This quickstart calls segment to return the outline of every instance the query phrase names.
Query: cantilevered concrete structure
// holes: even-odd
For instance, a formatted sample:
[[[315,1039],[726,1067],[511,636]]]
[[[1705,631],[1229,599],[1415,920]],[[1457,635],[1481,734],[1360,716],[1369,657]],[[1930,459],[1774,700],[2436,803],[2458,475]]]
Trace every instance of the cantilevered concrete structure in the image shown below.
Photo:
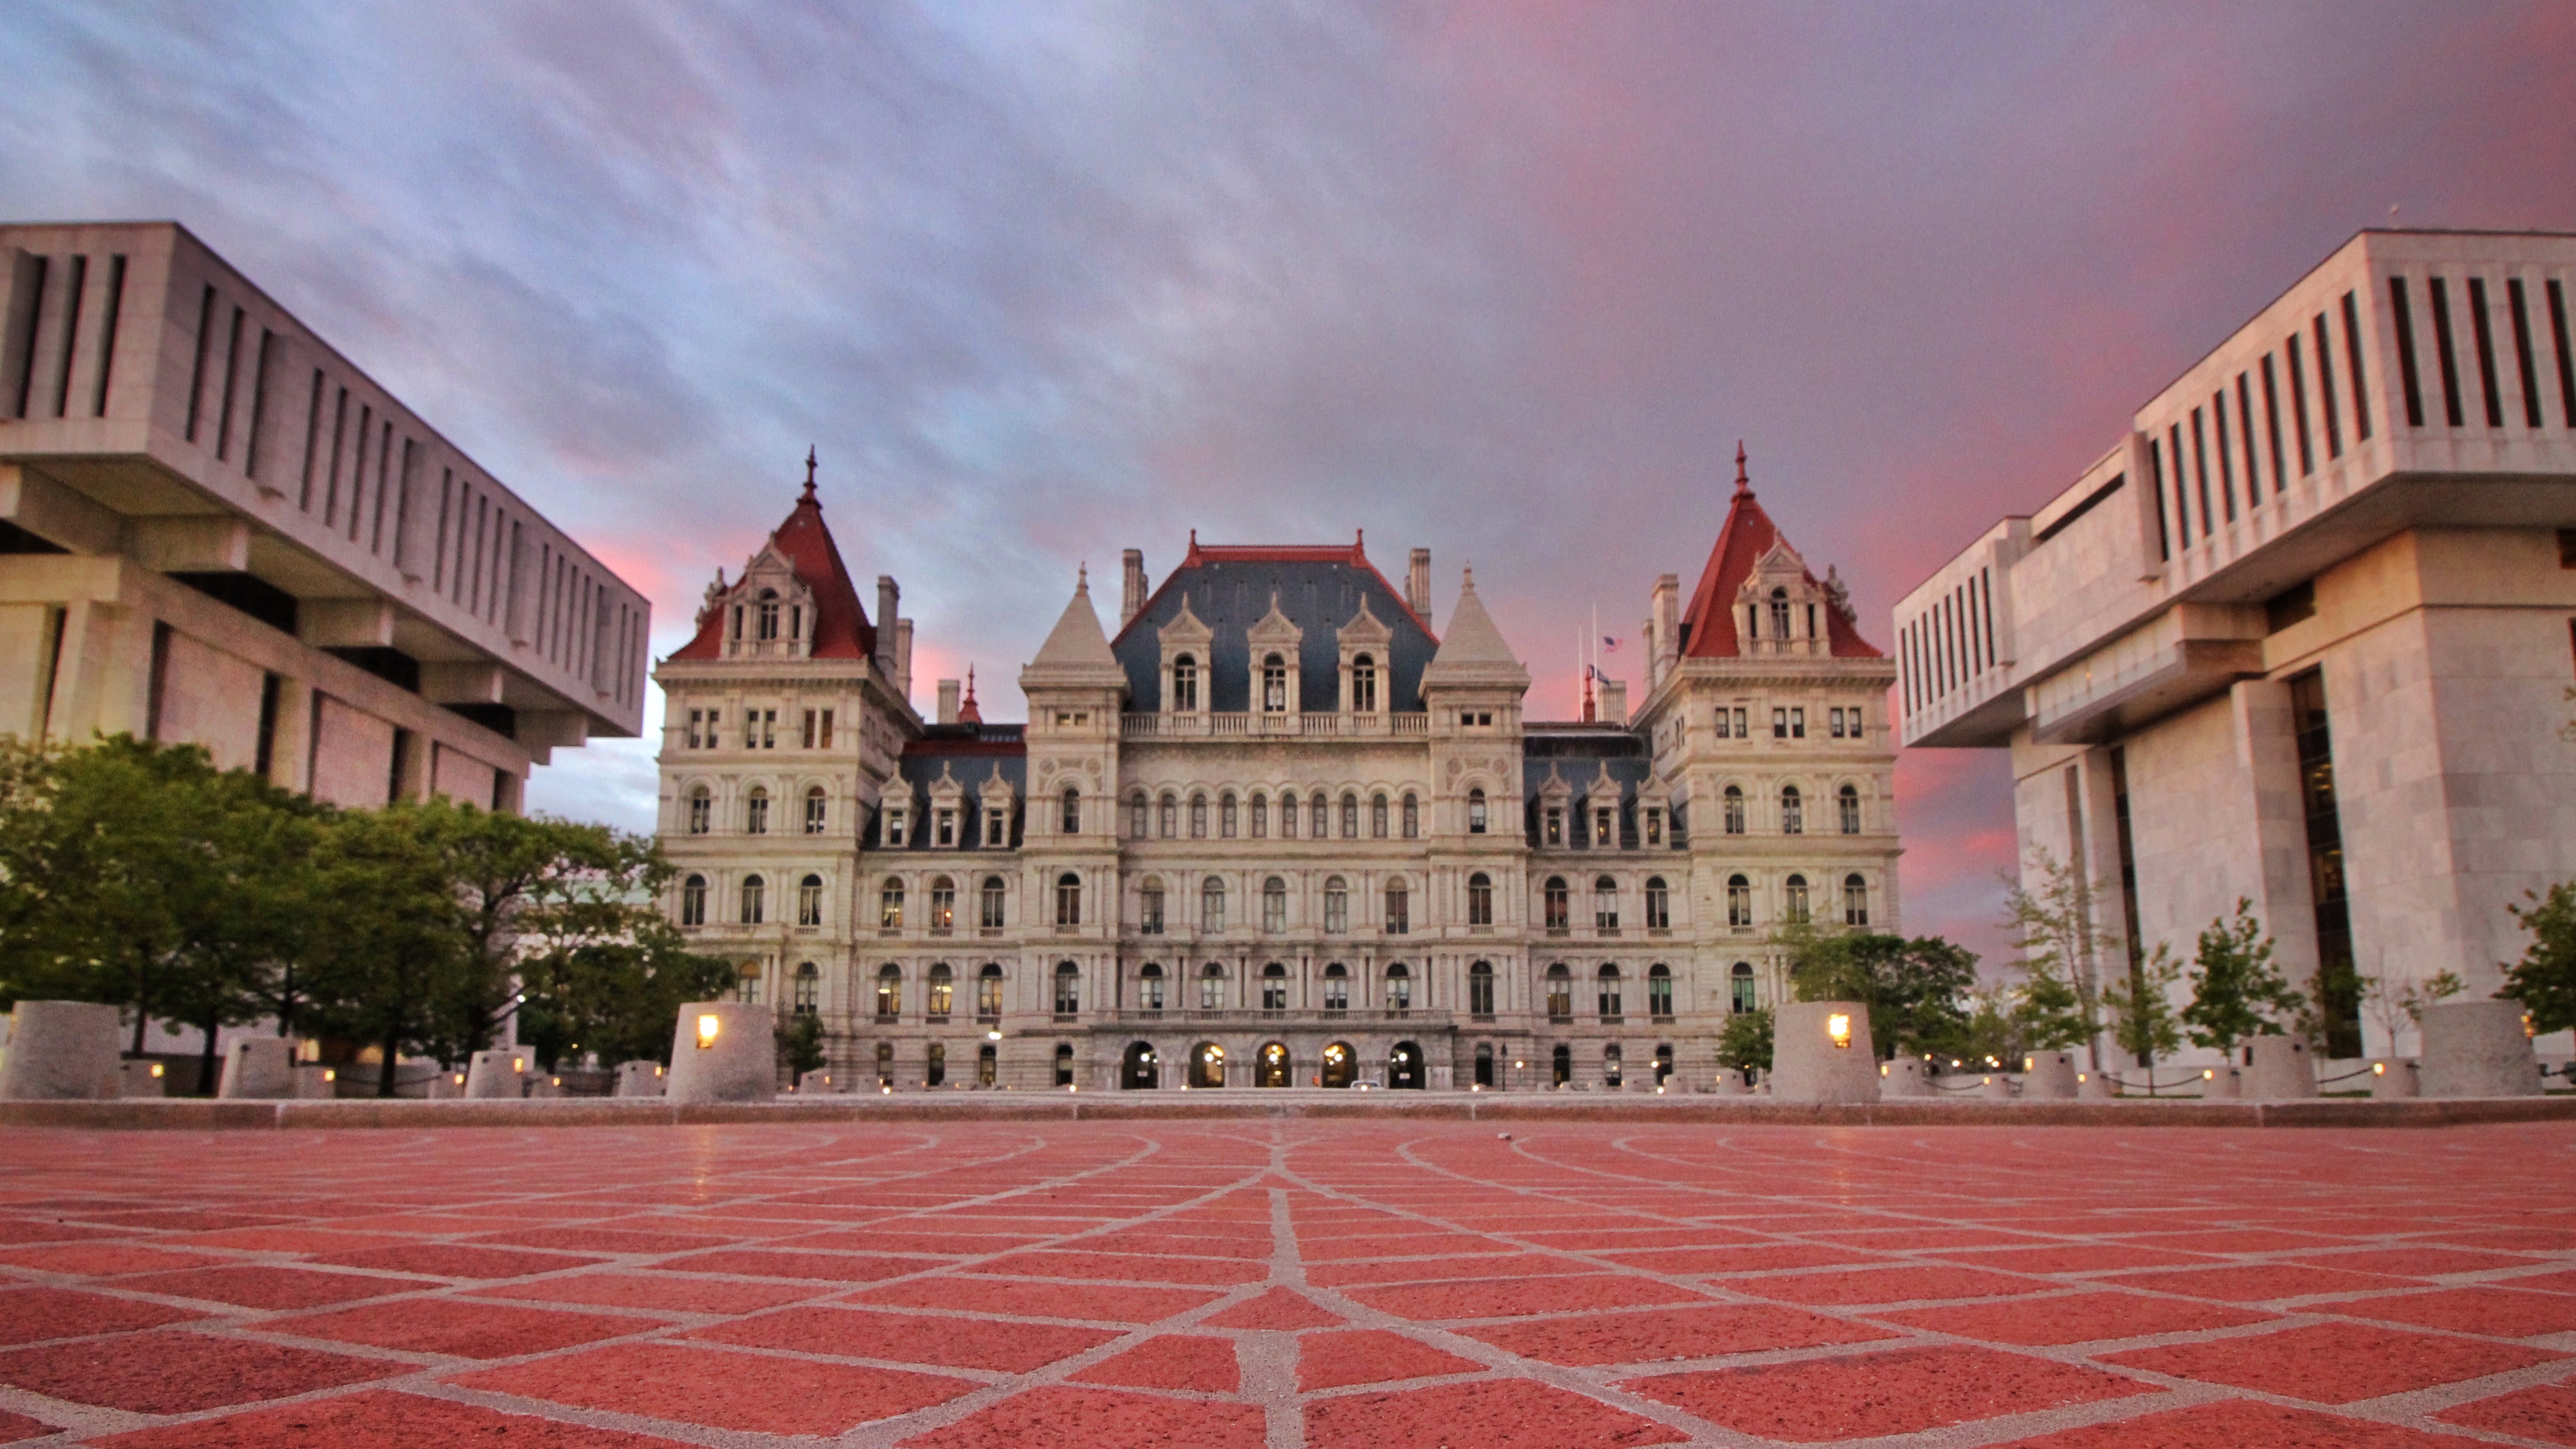
[[[641,727],[648,612],[642,597],[177,224],[0,225],[0,732],[72,740],[115,732],[207,745],[220,765],[255,767],[282,785],[349,806],[437,794],[514,809],[530,767],[594,734],[632,737]]]

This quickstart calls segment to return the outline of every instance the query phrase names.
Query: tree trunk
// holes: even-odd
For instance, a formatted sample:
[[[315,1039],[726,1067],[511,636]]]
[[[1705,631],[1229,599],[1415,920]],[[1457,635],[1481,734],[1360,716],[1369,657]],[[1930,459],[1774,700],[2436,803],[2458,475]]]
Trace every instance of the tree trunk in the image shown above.
[[[381,1098],[393,1098],[396,1093],[400,1032],[398,1026],[388,1026],[382,1044],[382,1058],[377,1095]]]
[[[217,1037],[220,1027],[220,1013],[211,1010],[203,1024],[204,1039],[201,1058],[201,1078],[197,1094],[210,1097],[217,1093],[219,1060]]]
[[[149,1018],[149,1012],[138,1004],[134,1026],[132,1046],[130,1054],[138,1057],[144,1054],[146,1043],[146,1034]]]

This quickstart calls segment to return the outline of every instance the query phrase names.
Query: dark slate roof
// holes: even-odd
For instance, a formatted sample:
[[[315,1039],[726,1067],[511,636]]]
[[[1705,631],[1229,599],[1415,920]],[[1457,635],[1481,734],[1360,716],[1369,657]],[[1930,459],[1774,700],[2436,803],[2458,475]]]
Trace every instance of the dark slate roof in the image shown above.
[[[974,850],[988,846],[983,836],[982,790],[996,767],[1014,795],[1010,824],[1015,844],[1024,818],[1021,806],[1026,787],[1025,725],[963,723],[925,726],[921,736],[907,743],[899,761],[899,777],[912,788],[916,808],[907,824],[908,840],[889,844],[881,839],[882,813],[869,822],[865,844],[868,849],[934,849],[933,821],[929,814],[931,790],[945,771],[963,788],[961,849]]]
[[[1603,766],[1617,794],[1625,849],[1637,847],[1635,808],[1640,789],[1651,777],[1652,761],[1644,736],[1619,725],[1551,724],[1529,724],[1523,739],[1525,826],[1531,845],[1540,844],[1542,792],[1548,785],[1552,771],[1570,787],[1576,820],[1569,823],[1569,839],[1574,849],[1586,848],[1590,835],[1578,825],[1595,805],[1591,797]],[[1675,810],[1670,841],[1681,844],[1681,812]]]
[[[1160,630],[1179,615],[1185,594],[1192,614],[1213,632],[1206,707],[1215,712],[1249,712],[1253,689],[1246,630],[1267,615],[1275,591],[1281,614],[1301,630],[1301,697],[1309,709],[1331,709],[1338,695],[1338,630],[1356,616],[1364,596],[1374,617],[1390,630],[1388,706],[1396,712],[1421,712],[1421,673],[1438,649],[1438,641],[1384,576],[1368,561],[1360,545],[1312,547],[1244,547],[1199,545],[1193,537],[1190,553],[1110,643],[1129,680],[1129,711],[1160,712]]]

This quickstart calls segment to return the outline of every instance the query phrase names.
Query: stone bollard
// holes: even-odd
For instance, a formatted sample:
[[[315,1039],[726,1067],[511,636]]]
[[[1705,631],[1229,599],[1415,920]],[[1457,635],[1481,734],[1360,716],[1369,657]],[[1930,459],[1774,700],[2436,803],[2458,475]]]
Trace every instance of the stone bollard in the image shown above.
[[[2508,999],[2438,1001],[2423,1008],[2419,1024],[2422,1041],[2419,1084],[2421,1095],[2428,1098],[2498,1097],[2540,1095],[2542,1088],[2521,1003]]]
[[[1880,1080],[1871,1040],[1866,1005],[1856,1002],[1799,1002],[1780,1005],[1775,1012],[1773,1066],[1769,1075],[1773,1098],[1785,1102],[1818,1103],[1876,1102],[1880,1095]]]
[[[799,1096],[842,1094],[843,1088],[829,1069],[817,1069],[803,1074],[798,1080],[796,1090]]]
[[[1882,1099],[1899,1098],[1927,1098],[1937,1095],[1926,1074],[1925,1064],[1921,1059],[1909,1056],[1900,1056],[1880,1065],[1880,1094]]]
[[[120,1060],[121,1012],[117,1006],[83,1002],[53,1001],[19,1001],[10,1015],[7,1042],[0,1049],[0,1100],[98,1100],[120,1096],[124,1087]]]
[[[2419,1072],[2416,1063],[2406,1060],[2380,1059],[2372,1061],[2370,1082],[2372,1098],[2385,1100],[2417,1098],[2420,1094]]]
[[[2108,1100],[2115,1096],[2114,1084],[2109,1076],[2099,1071],[2077,1073],[2076,1097],[2083,1100]]]
[[[121,1062],[121,1096],[128,1098],[159,1098],[167,1096],[168,1082],[164,1063],[145,1059],[132,1059]]]
[[[442,1071],[428,1080],[428,1100],[461,1100],[466,1094],[467,1072]]]
[[[2242,1095],[2242,1073],[2236,1068],[2227,1064],[2215,1068],[2205,1069],[2202,1074],[2201,1100],[2236,1100]]]
[[[565,1096],[560,1075],[538,1073],[532,1075],[529,1083],[528,1096],[533,1099],[557,1099]]]
[[[337,1068],[316,1063],[297,1063],[293,1068],[295,1086],[293,1096],[300,1100],[331,1100],[337,1097]]]
[[[2050,1050],[2033,1053],[2025,1057],[2021,1096],[2033,1100],[2059,1100],[2072,1099],[2079,1095],[2078,1074],[2071,1051]]]
[[[2004,1100],[2010,1099],[2015,1095],[2011,1078],[2003,1073],[1991,1073],[1981,1077],[1978,1095],[1982,1098]]]
[[[519,1099],[526,1095],[526,1081],[532,1062],[530,1054],[523,1048],[511,1049],[491,1049],[474,1053],[470,1061],[463,1095],[469,1099]]]
[[[665,1070],[660,1063],[645,1060],[622,1062],[618,1068],[613,1095],[618,1098],[658,1098],[664,1094]]]
[[[678,1014],[671,1067],[665,1095],[676,1104],[771,1100],[776,1094],[776,1056],[773,1013],[768,1007],[737,1002],[688,1003]]]
[[[1710,1090],[1715,1096],[1745,1096],[1750,1090],[1744,1071],[1734,1068],[1720,1068],[1716,1074]]]
[[[262,1038],[238,1039],[225,1050],[218,1097],[232,1099],[271,1100],[292,1099],[298,1095],[298,1083],[295,1071],[295,1043],[283,1038]]]
[[[2313,1055],[2306,1042],[2283,1035],[2256,1036],[2245,1043],[2244,1096],[2250,1100],[2273,1101],[2313,1098],[2318,1095]]]

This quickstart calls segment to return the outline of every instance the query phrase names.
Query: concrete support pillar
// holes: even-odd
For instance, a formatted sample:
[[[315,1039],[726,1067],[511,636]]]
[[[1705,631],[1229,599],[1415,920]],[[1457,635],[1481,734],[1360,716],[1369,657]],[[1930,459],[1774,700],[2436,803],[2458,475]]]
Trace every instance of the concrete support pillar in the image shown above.
[[[1779,1005],[1775,1015],[1774,1057],[1769,1082],[1776,1100],[1813,1103],[1876,1102],[1880,1097],[1880,1083],[1865,1004],[1856,1002],[1798,1002]]]
[[[2424,1007],[2420,1021],[2422,1048],[2420,1087],[2423,1096],[2433,1098],[2537,1096],[2543,1091],[2521,1004],[2508,998],[2440,1001]]]
[[[235,1040],[225,1051],[218,1098],[265,1100],[293,1099],[298,1093],[294,1059],[295,1043],[284,1038],[256,1037]]]
[[[2257,1036],[2246,1043],[2245,1094],[2251,1100],[2272,1101],[2313,1098],[2318,1095],[2313,1055],[2306,1042],[2286,1036]]]
[[[770,1007],[736,1002],[703,1002],[684,1005],[676,1022],[672,1064],[664,1093],[674,1104],[771,1100],[776,1094],[777,1073],[773,1014]]]
[[[665,1070],[660,1063],[645,1060],[622,1062],[617,1070],[613,1095],[618,1098],[658,1098],[664,1094]]]
[[[464,1093],[468,1099],[518,1099],[525,1096],[526,1077],[533,1061],[524,1049],[497,1048],[474,1053],[470,1061]]]
[[[0,1100],[98,1100],[122,1096],[124,1076],[119,1057],[122,1018],[116,1006],[84,1002],[19,1001],[10,1015],[6,1045],[0,1048]]]
[[[2025,1057],[2021,1096],[2036,1100],[2070,1100],[2078,1095],[2078,1073],[2073,1053],[2061,1049],[2033,1053]]]
[[[286,791],[309,794],[312,785],[309,768],[312,754],[313,692],[307,681],[279,675],[268,777],[269,782]]]

